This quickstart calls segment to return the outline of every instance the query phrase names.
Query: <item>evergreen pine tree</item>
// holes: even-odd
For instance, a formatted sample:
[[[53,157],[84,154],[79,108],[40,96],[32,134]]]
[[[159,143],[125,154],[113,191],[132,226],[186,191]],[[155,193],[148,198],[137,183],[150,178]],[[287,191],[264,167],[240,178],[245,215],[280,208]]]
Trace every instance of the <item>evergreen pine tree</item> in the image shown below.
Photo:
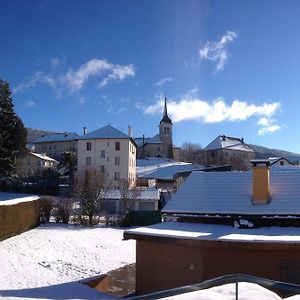
[[[26,145],[27,131],[23,123],[14,111],[14,106],[12,100],[10,88],[8,83],[0,79],[0,176],[6,176],[11,175],[14,170],[15,166],[15,162],[17,153],[26,149]]]

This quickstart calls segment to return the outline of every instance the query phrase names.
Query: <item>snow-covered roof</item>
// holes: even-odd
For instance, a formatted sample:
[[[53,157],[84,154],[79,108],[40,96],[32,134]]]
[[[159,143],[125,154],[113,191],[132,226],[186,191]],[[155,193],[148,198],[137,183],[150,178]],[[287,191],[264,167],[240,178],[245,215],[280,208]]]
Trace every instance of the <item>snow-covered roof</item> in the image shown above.
[[[160,138],[159,134],[156,135],[150,138],[146,138],[140,137],[134,139],[136,143],[139,147],[143,146],[143,142],[145,144],[163,144],[163,143]]]
[[[159,200],[160,198],[160,191],[157,189],[153,188],[149,188],[147,189],[138,189],[138,191],[136,192],[129,193],[128,197],[132,196],[134,199],[136,196],[136,200]],[[101,192],[101,195],[107,199],[121,199],[121,195],[120,190],[116,189],[110,189],[112,190],[107,190],[103,192]]]
[[[163,159],[138,159],[137,162],[136,172],[137,176],[141,178],[162,179],[168,179],[172,180],[176,173],[185,171],[200,170],[206,167],[202,165],[195,165],[191,163],[181,162],[171,160]]]
[[[203,149],[204,151],[215,150],[224,149],[235,150],[251,152],[254,152],[254,150],[244,143],[243,139],[236,138],[223,135],[220,135],[217,137],[209,144]]]
[[[146,143],[149,144],[161,144],[163,143],[160,138],[160,136],[161,135],[157,134],[153,137],[148,139]]]
[[[78,134],[73,132],[68,132],[64,133],[59,133],[47,135],[33,142],[33,144],[38,143],[54,142],[71,141],[75,140],[78,138]]]
[[[284,157],[269,157],[268,160],[270,163],[270,165],[272,165],[278,162],[278,161],[285,160],[287,162],[289,163],[287,164],[293,165],[295,164],[291,162],[291,161]]]
[[[31,152],[30,154],[38,158],[46,161],[50,161],[56,163],[57,163],[59,162],[54,159],[44,154],[37,153]]]
[[[111,126],[112,125],[109,125],[105,126],[78,137],[78,140],[93,139],[131,139],[131,137],[130,136]]]
[[[213,224],[178,222],[164,222],[146,227],[141,227],[130,229],[125,231],[125,237],[126,239],[126,234],[135,235],[166,237],[181,239],[185,238],[199,240],[235,241],[251,241],[274,242],[300,242],[300,227],[266,227],[247,229],[242,229],[227,225]]]
[[[39,199],[39,196],[34,195],[24,194],[14,193],[0,192],[0,206],[7,205],[12,205],[21,203],[26,202],[37,200]]]
[[[296,168],[278,168],[270,170],[270,190],[271,198],[268,204],[252,205],[252,171],[244,172],[213,172],[209,173],[201,172],[192,172],[185,182],[164,208],[162,212],[169,213],[206,214],[220,214],[261,215],[300,215],[300,169]]]

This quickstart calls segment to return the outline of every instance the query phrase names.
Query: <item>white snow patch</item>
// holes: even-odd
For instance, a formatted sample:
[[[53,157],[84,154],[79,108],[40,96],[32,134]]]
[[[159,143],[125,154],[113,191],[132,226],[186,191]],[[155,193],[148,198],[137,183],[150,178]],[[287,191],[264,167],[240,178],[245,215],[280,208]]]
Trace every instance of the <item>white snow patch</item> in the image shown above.
[[[45,293],[52,293],[50,287],[48,292],[44,287],[58,285],[67,283],[72,285],[70,282],[99,275],[128,264],[135,262],[135,241],[123,241],[123,230],[98,226],[93,228],[78,226],[70,226],[59,224],[50,223],[6,240],[0,242],[0,264],[1,268],[0,285],[0,297],[17,295],[25,290],[43,287]],[[72,287],[69,292],[72,294]],[[17,290],[14,294],[12,290]],[[81,290],[86,287],[80,287]]]

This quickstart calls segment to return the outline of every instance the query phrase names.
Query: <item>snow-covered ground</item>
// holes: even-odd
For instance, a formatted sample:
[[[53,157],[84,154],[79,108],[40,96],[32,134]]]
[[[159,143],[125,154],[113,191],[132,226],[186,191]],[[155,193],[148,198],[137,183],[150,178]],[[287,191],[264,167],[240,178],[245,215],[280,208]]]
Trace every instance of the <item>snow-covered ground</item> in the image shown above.
[[[127,264],[135,262],[135,241],[123,241],[123,230],[103,227],[97,227],[91,228],[72,225],[68,226],[60,224],[50,223],[6,240],[0,242],[0,297],[18,295],[18,293],[8,292],[6,291],[30,289],[40,287],[51,286],[74,281],[99,275]]]

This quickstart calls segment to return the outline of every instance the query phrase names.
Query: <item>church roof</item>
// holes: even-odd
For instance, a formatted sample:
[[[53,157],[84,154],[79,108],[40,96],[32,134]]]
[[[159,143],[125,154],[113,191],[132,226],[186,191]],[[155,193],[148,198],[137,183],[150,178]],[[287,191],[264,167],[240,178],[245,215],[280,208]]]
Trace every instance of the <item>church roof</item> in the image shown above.
[[[164,108],[163,117],[160,122],[160,124],[163,123],[167,123],[172,124],[172,122],[167,113],[167,101],[165,97],[165,101]]]

